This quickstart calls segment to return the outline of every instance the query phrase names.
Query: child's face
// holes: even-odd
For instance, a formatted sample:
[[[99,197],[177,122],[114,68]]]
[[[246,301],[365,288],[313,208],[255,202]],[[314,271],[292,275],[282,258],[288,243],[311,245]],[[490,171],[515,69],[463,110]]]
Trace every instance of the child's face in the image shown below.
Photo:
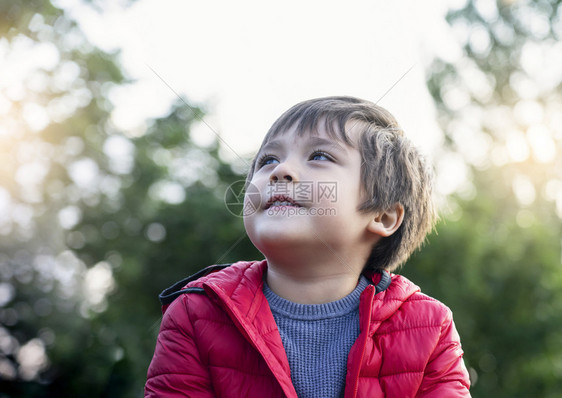
[[[280,250],[292,250],[296,253],[303,248],[312,255],[334,251],[345,257],[349,253],[355,253],[368,242],[367,225],[373,216],[357,211],[364,198],[364,192],[361,182],[362,159],[357,149],[330,138],[323,127],[318,127],[318,134],[307,133],[299,135],[294,127],[276,136],[264,146],[258,155],[253,176],[245,198],[245,228],[254,245],[266,256]],[[353,142],[357,141],[358,135],[351,131],[349,135]]]

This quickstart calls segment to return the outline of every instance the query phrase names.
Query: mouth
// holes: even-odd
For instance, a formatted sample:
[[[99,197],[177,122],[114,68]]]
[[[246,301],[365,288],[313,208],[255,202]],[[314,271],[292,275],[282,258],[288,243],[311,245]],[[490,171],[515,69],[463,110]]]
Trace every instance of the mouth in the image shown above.
[[[267,202],[264,209],[268,209],[272,207],[301,207],[301,205],[300,205],[290,197],[285,195],[278,195],[271,197]]]

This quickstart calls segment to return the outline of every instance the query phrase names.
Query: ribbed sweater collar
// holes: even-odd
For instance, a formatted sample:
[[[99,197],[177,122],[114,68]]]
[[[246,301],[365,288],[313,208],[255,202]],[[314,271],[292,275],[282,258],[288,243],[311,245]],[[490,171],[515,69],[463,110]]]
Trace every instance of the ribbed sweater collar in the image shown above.
[[[281,297],[274,293],[264,281],[263,291],[273,313],[277,313],[285,317],[303,320],[315,320],[339,317],[357,310],[359,306],[360,296],[363,291],[369,284],[369,280],[365,277],[361,275],[358,285],[350,294],[339,300],[322,304],[301,304],[292,302]]]

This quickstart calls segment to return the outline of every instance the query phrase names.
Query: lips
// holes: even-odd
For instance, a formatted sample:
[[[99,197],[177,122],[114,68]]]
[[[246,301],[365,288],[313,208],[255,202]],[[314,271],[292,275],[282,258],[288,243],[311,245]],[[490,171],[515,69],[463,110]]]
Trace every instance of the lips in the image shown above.
[[[268,200],[265,206],[265,210],[271,207],[275,207],[279,206],[284,207],[301,207],[301,205],[300,205],[290,197],[285,195],[275,195]]]

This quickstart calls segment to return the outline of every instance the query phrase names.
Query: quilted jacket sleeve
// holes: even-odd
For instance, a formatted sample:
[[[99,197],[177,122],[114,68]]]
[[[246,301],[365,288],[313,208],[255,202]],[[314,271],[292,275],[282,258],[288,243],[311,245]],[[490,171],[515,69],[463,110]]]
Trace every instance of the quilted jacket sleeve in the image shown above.
[[[460,338],[454,325],[451,312],[448,310],[448,314],[441,326],[441,332],[439,340],[432,354],[425,370],[423,380],[416,396],[417,398],[458,397],[470,397],[469,388],[470,385],[468,373],[462,357],[463,353],[460,343]]]
[[[187,306],[188,299],[184,296],[174,301],[168,308],[164,314],[153,358],[148,370],[148,375],[145,387],[145,397],[185,397],[206,398],[215,397],[210,382],[209,370],[201,360],[194,338],[194,330],[192,322],[188,315]]]

